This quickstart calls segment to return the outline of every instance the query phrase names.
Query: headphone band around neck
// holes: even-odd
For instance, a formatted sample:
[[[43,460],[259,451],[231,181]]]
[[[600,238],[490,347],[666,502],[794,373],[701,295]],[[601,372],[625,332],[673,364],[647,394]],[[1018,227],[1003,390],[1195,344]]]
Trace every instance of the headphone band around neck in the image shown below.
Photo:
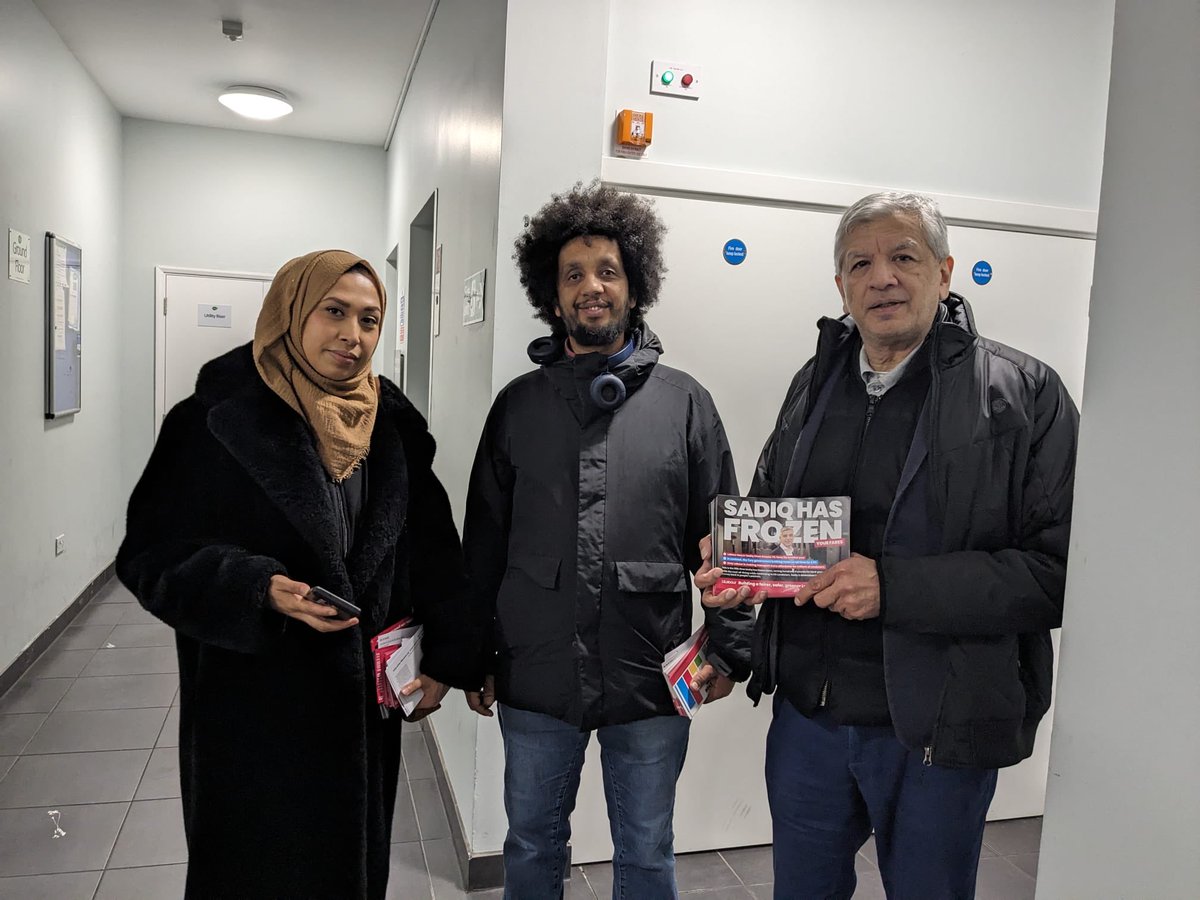
[[[607,362],[608,367],[611,368],[623,362],[631,356],[635,348],[633,339],[631,337],[618,352],[608,357]]]

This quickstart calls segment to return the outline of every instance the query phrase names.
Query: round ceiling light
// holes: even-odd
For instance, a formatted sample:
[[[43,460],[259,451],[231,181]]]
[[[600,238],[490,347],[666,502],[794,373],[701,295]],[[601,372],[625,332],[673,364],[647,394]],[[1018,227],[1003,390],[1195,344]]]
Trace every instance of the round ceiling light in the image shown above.
[[[274,90],[250,85],[235,85],[227,88],[218,98],[220,103],[241,116],[259,120],[273,120],[289,114],[293,111],[293,107],[284,94]]]

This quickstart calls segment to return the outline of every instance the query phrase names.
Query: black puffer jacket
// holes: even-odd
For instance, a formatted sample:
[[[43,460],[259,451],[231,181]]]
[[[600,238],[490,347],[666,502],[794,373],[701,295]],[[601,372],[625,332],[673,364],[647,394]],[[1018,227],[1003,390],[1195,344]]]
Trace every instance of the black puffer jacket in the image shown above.
[[[952,292],[940,309],[928,347],[931,358],[931,386],[885,534],[880,570],[885,673],[889,707],[898,738],[909,748],[926,748],[928,760],[944,766],[1010,766],[1031,755],[1037,725],[1050,704],[1053,656],[1049,630],[1061,624],[1071,512],[1078,412],[1052,368],[1018,351],[976,335],[967,301]],[[821,319],[817,353],[794,378],[772,434],[761,454],[751,495],[794,496],[821,418],[821,388],[857,343],[850,319]],[[770,602],[759,616],[751,697],[774,691],[778,615]]]
[[[708,501],[717,493],[736,493],[733,460],[712,397],[690,376],[657,363],[663,348],[645,325],[637,329],[635,353],[613,370],[625,385],[629,396],[614,413],[603,412],[589,401],[589,384],[604,369],[606,358],[598,353],[558,358],[514,380],[499,394],[488,417],[472,472],[464,530],[464,548],[483,627],[493,635],[495,655],[487,663],[496,676],[497,699],[514,707],[547,714],[586,730],[675,713],[660,668],[666,651],[682,642],[692,631],[692,591],[689,574],[699,566],[698,541],[709,530]],[[743,610],[705,612],[713,643],[738,680],[748,676],[753,613]]]

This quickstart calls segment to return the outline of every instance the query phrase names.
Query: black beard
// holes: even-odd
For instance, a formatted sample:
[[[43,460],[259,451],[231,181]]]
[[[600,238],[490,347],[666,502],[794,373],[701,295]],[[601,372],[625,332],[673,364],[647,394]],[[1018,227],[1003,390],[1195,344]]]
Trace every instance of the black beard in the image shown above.
[[[571,338],[577,346],[586,347],[603,347],[612,345],[625,336],[629,327],[630,316],[628,310],[621,318],[608,325],[599,327],[590,327],[578,320],[573,323],[569,332]]]

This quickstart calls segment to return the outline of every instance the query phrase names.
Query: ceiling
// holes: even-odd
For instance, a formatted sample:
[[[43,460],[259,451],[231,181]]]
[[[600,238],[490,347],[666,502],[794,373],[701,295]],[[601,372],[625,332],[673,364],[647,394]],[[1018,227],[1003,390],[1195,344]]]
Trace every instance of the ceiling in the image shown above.
[[[122,116],[385,146],[408,71],[435,0],[66,0],[33,0]],[[296,111],[276,122],[257,122],[239,117],[216,102],[219,91],[230,84],[251,84],[282,91],[291,99]],[[222,34],[222,18],[243,21],[244,39],[233,43]]]

